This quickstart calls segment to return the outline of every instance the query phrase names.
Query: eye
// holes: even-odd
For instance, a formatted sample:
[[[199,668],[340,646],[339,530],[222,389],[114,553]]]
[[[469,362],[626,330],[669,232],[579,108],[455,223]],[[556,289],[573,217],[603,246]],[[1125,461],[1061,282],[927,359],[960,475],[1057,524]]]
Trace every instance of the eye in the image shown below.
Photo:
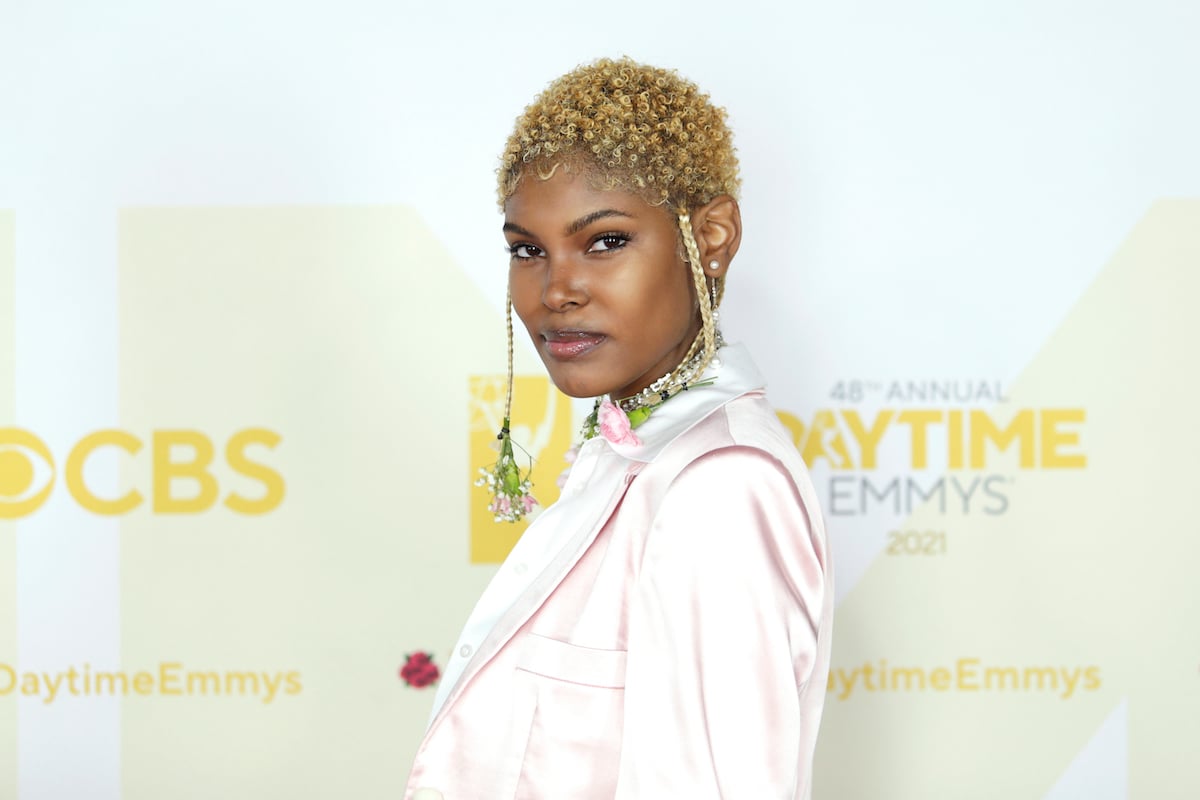
[[[543,251],[539,248],[533,245],[526,243],[517,243],[510,245],[507,249],[512,258],[520,260],[525,260],[537,257],[543,255]]]
[[[632,238],[629,234],[614,232],[602,234],[595,239],[587,252],[602,252],[615,250],[623,248]]]

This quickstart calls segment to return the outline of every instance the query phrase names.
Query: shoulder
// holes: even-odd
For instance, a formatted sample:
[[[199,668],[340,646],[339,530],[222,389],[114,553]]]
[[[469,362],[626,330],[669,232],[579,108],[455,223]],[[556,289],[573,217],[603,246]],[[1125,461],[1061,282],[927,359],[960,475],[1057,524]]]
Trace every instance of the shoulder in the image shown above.
[[[724,513],[740,514],[744,518],[760,515],[765,508],[800,518],[815,540],[824,541],[824,527],[817,497],[806,467],[789,434],[779,421],[763,392],[755,391],[735,398],[709,414],[665,448],[638,478],[653,485],[663,504],[659,509],[673,516],[689,505],[700,516],[719,504]]]
[[[669,444],[649,467],[648,471],[668,474],[673,478],[686,470],[707,472],[713,469],[749,470],[748,476],[766,477],[775,472],[787,477],[799,486],[808,484],[807,470],[790,436],[779,420],[762,391],[756,390],[733,399],[708,414]]]
[[[656,501],[645,536],[643,573],[657,582],[674,575],[681,586],[710,587],[714,581],[731,581],[745,586],[778,587],[812,613],[812,619],[819,617],[830,582],[828,544],[817,497],[799,453],[761,394],[739,397],[704,419],[660,454],[667,461],[650,464],[639,480],[660,467],[663,471],[655,488]]]

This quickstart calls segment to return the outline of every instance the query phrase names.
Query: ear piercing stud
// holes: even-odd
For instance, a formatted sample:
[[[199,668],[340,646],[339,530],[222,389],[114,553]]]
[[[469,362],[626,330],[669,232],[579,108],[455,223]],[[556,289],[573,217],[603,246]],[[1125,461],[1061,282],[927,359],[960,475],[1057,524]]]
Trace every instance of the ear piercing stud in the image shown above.
[[[720,261],[713,259],[715,260],[710,261],[708,266],[710,270],[717,271],[720,267]]]

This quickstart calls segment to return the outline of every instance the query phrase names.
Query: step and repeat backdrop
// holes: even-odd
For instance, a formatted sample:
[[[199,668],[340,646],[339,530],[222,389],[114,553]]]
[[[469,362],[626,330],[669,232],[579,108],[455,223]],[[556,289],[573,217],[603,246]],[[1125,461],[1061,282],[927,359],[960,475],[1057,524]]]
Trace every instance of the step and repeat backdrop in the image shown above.
[[[523,528],[493,523],[474,471],[488,462],[503,403],[505,258],[493,186],[497,155],[515,115],[554,76],[603,54],[677,67],[728,108],[743,165],[745,242],[731,273],[722,327],[756,354],[780,417],[813,471],[836,552],[837,602],[833,664],[816,764],[816,796],[838,800],[1114,800],[1200,797],[1200,530],[1195,513],[1200,273],[1199,7],[1183,2],[953,4],[921,2],[699,4],[628,11],[557,4],[257,3],[0,3],[0,800],[399,797],[460,624]],[[529,347],[518,341],[514,436],[536,456],[536,496],[547,505],[587,406],[556,393]]]

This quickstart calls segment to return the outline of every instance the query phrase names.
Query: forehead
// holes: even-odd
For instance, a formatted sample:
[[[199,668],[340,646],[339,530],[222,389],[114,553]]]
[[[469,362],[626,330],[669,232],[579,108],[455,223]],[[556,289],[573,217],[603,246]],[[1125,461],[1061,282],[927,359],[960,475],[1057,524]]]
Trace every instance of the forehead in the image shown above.
[[[531,224],[568,224],[586,215],[602,209],[616,210],[629,217],[648,222],[673,224],[673,217],[664,207],[651,205],[639,195],[619,188],[608,189],[600,187],[590,175],[558,169],[547,179],[530,171],[523,175],[515,190],[504,203],[505,221],[527,227]]]

